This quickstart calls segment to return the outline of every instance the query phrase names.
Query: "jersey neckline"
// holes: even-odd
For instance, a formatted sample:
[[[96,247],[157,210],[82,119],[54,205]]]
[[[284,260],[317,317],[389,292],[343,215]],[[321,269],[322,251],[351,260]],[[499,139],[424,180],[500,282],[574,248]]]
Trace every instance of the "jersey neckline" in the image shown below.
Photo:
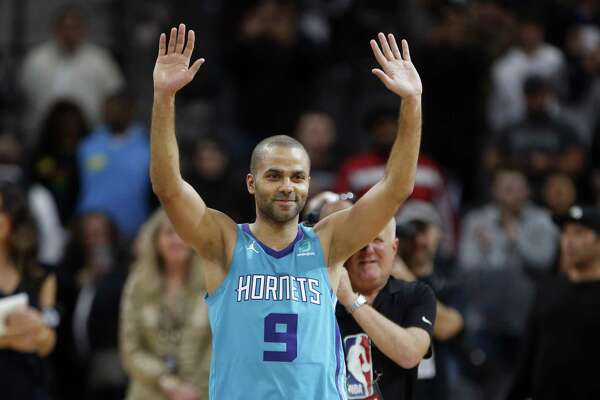
[[[243,231],[250,235],[261,247],[267,254],[275,258],[280,258],[284,257],[292,252],[296,243],[303,239],[304,233],[299,224],[297,234],[295,238],[288,246],[281,250],[276,250],[268,246],[255,237],[251,231],[248,222],[242,225]]]

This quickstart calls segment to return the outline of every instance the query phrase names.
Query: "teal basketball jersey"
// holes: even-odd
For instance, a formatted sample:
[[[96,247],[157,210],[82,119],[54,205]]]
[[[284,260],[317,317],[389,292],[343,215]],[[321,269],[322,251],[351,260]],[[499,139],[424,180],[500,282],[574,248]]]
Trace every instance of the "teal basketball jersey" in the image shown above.
[[[206,297],[212,333],[212,355],[209,390],[211,400],[346,400],[344,355],[335,315],[336,298],[329,284],[327,267],[319,239],[312,229],[299,225],[297,237],[288,247],[280,251],[272,250],[254,237],[247,224],[237,226],[237,238],[230,270],[219,288]]]

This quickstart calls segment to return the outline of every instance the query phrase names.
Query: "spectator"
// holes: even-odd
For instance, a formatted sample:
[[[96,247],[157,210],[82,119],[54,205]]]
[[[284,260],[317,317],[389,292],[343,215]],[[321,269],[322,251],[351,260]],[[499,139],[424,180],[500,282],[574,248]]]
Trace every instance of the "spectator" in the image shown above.
[[[344,160],[338,172],[335,184],[335,191],[339,193],[352,192],[359,197],[368,191],[384,174],[385,163],[397,133],[397,111],[387,107],[379,107],[370,111],[365,118],[365,127],[371,139],[370,148],[364,152]],[[444,175],[436,163],[421,152],[418,161],[414,190],[411,198],[432,202],[442,216],[445,239],[443,246],[443,254],[450,255],[454,253],[456,242],[456,215]]]
[[[226,57],[228,66],[232,75],[235,92],[235,101],[240,127],[244,135],[242,140],[246,142],[249,149],[260,140],[275,132],[292,132],[298,115],[310,102],[312,98],[313,85],[318,76],[318,71],[322,67],[323,57],[319,57],[319,48],[298,29],[298,8],[297,3],[289,0],[260,0],[243,12],[234,41]]]
[[[107,213],[116,223],[121,235],[126,239],[131,239],[148,215],[150,206],[149,155],[149,146],[146,128],[132,121],[133,107],[133,99],[124,92],[109,96],[105,103],[105,124],[100,126],[82,141],[78,149],[78,167],[81,180],[81,187],[77,211],[83,212],[100,210]]]
[[[369,244],[350,258],[346,263],[337,293],[339,301],[336,312],[346,356],[348,394],[354,398],[387,399],[412,399],[414,395],[418,364],[429,351],[436,316],[435,297],[427,285],[419,282],[405,282],[394,279],[390,275],[398,244],[395,234],[395,222],[393,218],[383,231]],[[348,204],[341,204],[337,209],[347,208]]]
[[[75,221],[63,263],[58,272],[58,301],[63,314],[63,322],[59,328],[57,349],[54,359],[57,387],[56,397],[64,400],[87,399],[122,399],[125,393],[126,377],[119,361],[117,348],[118,338],[118,316],[121,293],[126,279],[126,260],[121,248],[117,229],[115,225],[105,214],[98,212],[91,212],[81,216]]]
[[[526,177],[518,170],[504,167],[497,170],[493,182],[493,202],[481,208],[471,211],[465,215],[462,226],[459,265],[467,270],[499,270],[507,268],[526,269],[543,272],[547,269],[556,252],[557,246],[557,233],[547,213],[528,201],[529,191]]]
[[[556,220],[562,227],[562,238],[565,243],[564,250],[570,266],[565,275],[554,277],[540,286],[528,322],[527,338],[520,368],[507,400],[524,400],[529,398],[551,400],[559,399],[586,400],[600,397],[600,382],[597,375],[594,361],[600,357],[600,344],[597,339],[600,334],[600,210],[596,208],[588,208],[575,206],[563,217]]]
[[[24,151],[16,137],[10,133],[0,134],[0,181],[17,185],[26,192],[29,209],[37,225],[39,238],[38,261],[46,267],[53,267],[58,265],[62,259],[65,239],[65,234],[61,225],[56,204],[50,192],[43,186],[29,177],[23,163]]]
[[[304,146],[311,160],[311,182],[309,196],[314,194],[333,189],[335,176],[335,170],[338,164],[337,155],[333,148],[336,142],[336,130],[334,122],[331,116],[324,112],[313,111],[302,114],[296,126],[295,135],[296,139]]]
[[[31,172],[34,180],[39,182],[51,192],[58,207],[61,221],[64,226],[69,224],[76,208],[77,200],[79,193],[79,177],[77,168],[76,155],[78,144],[89,132],[87,123],[80,108],[69,100],[59,100],[50,107],[47,115],[42,123],[38,140],[33,150]]]
[[[571,178],[568,175],[560,173],[554,173],[546,179],[543,190],[543,203],[553,217],[554,216],[565,215],[570,208],[574,205],[577,199],[577,194],[575,184]]]
[[[448,342],[455,338],[462,332],[464,325],[463,315],[455,308],[460,295],[443,270],[440,274],[440,266],[435,260],[442,234],[441,227],[441,219],[433,206],[425,202],[412,200],[403,205],[397,218],[398,229],[412,232],[409,238],[400,239],[398,254],[416,280],[423,282],[430,286],[438,299],[436,317],[433,333],[433,357],[422,361],[419,367],[419,379],[416,386],[416,399],[447,399],[450,392],[449,374],[451,351]],[[447,267],[441,269],[448,271]]]
[[[14,185],[3,183],[0,187],[0,261],[0,298],[7,298],[13,295],[25,293],[28,297],[28,305],[21,310],[11,312],[5,319],[6,329],[0,337],[0,386],[3,398],[10,400],[35,400],[48,399],[47,388],[48,373],[43,359],[52,351],[55,343],[55,329],[58,323],[57,314],[54,308],[56,284],[55,277],[38,266],[37,259],[37,232],[28,210],[24,196]]]
[[[51,104],[61,98],[69,98],[83,108],[85,117],[94,124],[100,121],[102,103],[107,95],[121,88],[123,84],[123,78],[119,69],[110,55],[106,50],[85,41],[86,22],[79,8],[71,6],[61,10],[55,22],[53,38],[32,49],[25,57],[20,83],[28,103],[26,124],[33,133],[42,117],[46,114]],[[34,143],[35,139],[32,134],[27,143]]]
[[[543,179],[555,168],[575,178],[581,174],[585,167],[585,150],[573,127],[564,117],[552,111],[551,102],[554,94],[548,82],[539,76],[533,76],[526,79],[523,89],[526,96],[527,112],[524,118],[509,127],[500,138],[500,149],[506,161],[519,167],[527,176],[533,188],[534,197],[538,200]]]
[[[135,262],[127,284],[121,307],[120,347],[123,362],[131,380],[127,396],[127,400],[180,399],[193,400],[208,399],[208,382],[211,345],[207,305],[199,298],[206,292],[198,259],[190,248],[176,234],[164,211],[158,210],[144,227],[141,248],[141,255]]]
[[[558,236],[547,212],[528,202],[528,186],[524,175],[518,170],[504,168],[498,170],[493,181],[494,202],[466,214],[463,221],[458,265],[468,273],[464,279],[468,284],[468,308],[465,312],[465,322],[486,361],[487,375],[479,378],[478,383],[485,399],[497,399],[505,396],[514,372],[519,345],[524,333],[526,314],[534,295],[533,278],[549,273],[557,251]]]
[[[491,70],[492,89],[489,100],[488,113],[489,125],[496,131],[500,131],[523,118],[526,111],[525,99],[523,95],[522,88],[526,78],[534,74],[539,75],[547,79],[555,88],[562,89],[564,85],[566,68],[564,56],[561,50],[544,42],[544,29],[541,22],[529,16],[522,16],[519,21],[517,28],[517,43],[493,64]]]
[[[591,142],[594,129],[600,121],[597,111],[600,106],[600,80],[598,76],[600,69],[600,29],[594,25],[577,25],[569,31],[565,45],[568,63],[569,92],[565,104],[565,110],[572,120],[577,126],[581,136],[580,140],[587,145]]]
[[[433,29],[429,39],[420,53],[415,56],[421,66],[421,76],[428,84],[423,96],[424,119],[423,124],[423,150],[457,179],[461,187],[462,200],[468,203],[474,200],[475,191],[472,166],[478,162],[486,126],[484,113],[485,95],[484,89],[489,67],[489,60],[481,45],[474,42],[469,23],[469,10],[465,2],[455,2],[445,1],[441,11],[442,17]],[[461,94],[461,101],[454,101],[457,92]]]
[[[254,210],[249,206],[244,206],[245,202],[240,200],[249,196],[246,191],[239,190],[244,179],[243,174],[236,168],[224,143],[216,137],[203,137],[197,140],[187,174],[187,182],[198,192],[203,194],[203,199],[209,207],[217,207],[228,214],[236,221],[242,221],[249,220],[254,214]]]

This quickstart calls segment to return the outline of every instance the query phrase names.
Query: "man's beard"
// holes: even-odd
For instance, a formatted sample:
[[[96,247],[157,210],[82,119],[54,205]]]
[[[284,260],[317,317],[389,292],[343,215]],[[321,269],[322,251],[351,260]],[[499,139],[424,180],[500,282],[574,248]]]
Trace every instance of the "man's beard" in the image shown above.
[[[257,202],[257,206],[261,214],[269,219],[278,223],[285,223],[290,221],[297,217],[304,206],[305,202],[300,199],[296,198],[295,202],[295,206],[293,206],[293,210],[289,210],[288,212],[281,212],[277,210],[276,200],[284,200],[276,198],[271,202]]]

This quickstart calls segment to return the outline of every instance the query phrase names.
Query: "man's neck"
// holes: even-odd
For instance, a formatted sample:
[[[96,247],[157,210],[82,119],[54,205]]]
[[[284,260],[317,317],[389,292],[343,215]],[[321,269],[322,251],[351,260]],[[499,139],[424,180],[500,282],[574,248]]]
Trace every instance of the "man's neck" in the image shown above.
[[[579,268],[575,268],[569,271],[568,275],[571,281],[576,282],[581,282],[600,281],[600,259],[597,259],[590,264],[590,265],[580,269]]]
[[[428,262],[418,265],[411,265],[409,268],[414,275],[418,278],[422,278],[431,275],[433,272],[433,262]]]
[[[281,250],[287,247],[296,237],[298,233],[298,217],[284,223],[280,223],[274,222],[263,217],[257,216],[256,221],[249,225],[251,231],[253,235],[266,245],[275,250]]]

